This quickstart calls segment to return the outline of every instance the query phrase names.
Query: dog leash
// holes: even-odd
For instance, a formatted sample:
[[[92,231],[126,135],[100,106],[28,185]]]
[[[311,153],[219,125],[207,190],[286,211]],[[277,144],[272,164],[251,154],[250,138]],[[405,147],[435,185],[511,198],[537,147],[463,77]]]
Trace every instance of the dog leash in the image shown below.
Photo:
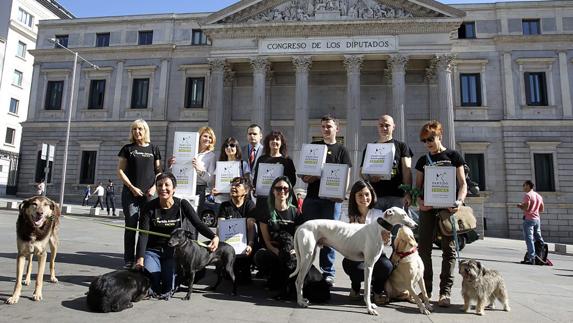
[[[455,213],[454,213],[450,215],[450,220],[452,227],[452,236],[454,240],[456,252],[456,260],[459,265],[460,262],[460,257],[459,252],[460,254],[458,239],[456,223],[455,218]]]
[[[61,215],[61,217],[63,217],[74,220],[79,221],[83,221],[95,223],[107,226],[129,230],[147,234],[152,235],[158,236],[166,238],[170,238],[170,235],[143,229],[135,228],[128,227],[124,225],[120,225],[106,222],[97,220],[90,220],[82,219],[75,217],[67,215]],[[208,247],[208,245],[200,241],[196,240],[196,241],[200,246],[204,247]]]

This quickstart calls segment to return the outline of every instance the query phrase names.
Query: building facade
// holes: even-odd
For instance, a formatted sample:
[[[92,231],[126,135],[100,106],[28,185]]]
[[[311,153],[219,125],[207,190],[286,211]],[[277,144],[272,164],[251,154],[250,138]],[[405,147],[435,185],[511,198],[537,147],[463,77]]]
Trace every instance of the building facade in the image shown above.
[[[22,129],[20,123],[26,120],[27,115],[34,62],[34,57],[27,52],[35,48],[38,30],[37,24],[42,19],[66,19],[74,17],[56,2],[49,0],[11,0],[0,2],[0,115],[0,172],[0,195],[11,194],[16,194],[17,175]]]
[[[445,128],[444,145],[461,150],[483,192],[469,201],[483,216],[484,235],[521,238],[521,213],[515,206],[520,200],[523,180],[533,179],[547,204],[543,230],[547,241],[573,243],[573,111],[571,101],[573,66],[573,3],[569,1],[520,2],[450,6],[431,0],[244,0],[215,13],[131,16],[45,21],[40,24],[28,118],[24,128],[18,192],[23,195],[31,194],[31,184],[41,176],[44,163],[38,157],[42,142],[57,146],[48,191],[56,195],[60,184],[66,125],[70,94],[74,94],[65,200],[79,200],[84,185],[116,178],[117,152],[127,142],[130,122],[141,117],[150,123],[152,142],[160,146],[163,156],[171,155],[174,131],[193,131],[207,123],[215,129],[218,139],[232,136],[244,141],[248,124],[261,123],[264,132],[280,128],[287,137],[290,155],[296,159],[300,145],[320,136],[320,116],[331,112],[341,119],[341,138],[358,166],[365,144],[377,139],[376,122],[381,114],[392,114],[397,125],[395,137],[408,143],[415,152],[414,163],[425,151],[418,138],[421,126],[430,119],[440,120]],[[76,85],[71,89],[72,57],[48,41],[58,35],[69,47],[100,67],[97,71],[80,62],[76,67]],[[353,178],[357,178],[357,167],[353,168]]]

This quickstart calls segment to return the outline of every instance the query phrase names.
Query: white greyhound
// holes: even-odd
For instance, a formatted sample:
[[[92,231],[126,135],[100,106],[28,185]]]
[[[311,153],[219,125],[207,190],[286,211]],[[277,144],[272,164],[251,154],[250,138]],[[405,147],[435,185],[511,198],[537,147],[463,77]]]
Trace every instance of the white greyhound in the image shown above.
[[[308,307],[308,300],[303,298],[303,288],[304,280],[317,254],[320,247],[325,246],[332,247],[348,259],[355,261],[364,261],[364,276],[365,288],[364,299],[369,314],[378,315],[376,310],[377,306],[371,303],[370,297],[371,281],[373,268],[382,253],[384,245],[382,234],[382,230],[390,231],[395,224],[403,224],[413,228],[417,225],[402,208],[392,207],[384,212],[383,218],[379,218],[369,224],[352,224],[334,220],[309,220],[297,228],[294,238],[294,248],[296,253],[297,265],[290,278],[298,274],[296,281],[297,302],[300,307]]]

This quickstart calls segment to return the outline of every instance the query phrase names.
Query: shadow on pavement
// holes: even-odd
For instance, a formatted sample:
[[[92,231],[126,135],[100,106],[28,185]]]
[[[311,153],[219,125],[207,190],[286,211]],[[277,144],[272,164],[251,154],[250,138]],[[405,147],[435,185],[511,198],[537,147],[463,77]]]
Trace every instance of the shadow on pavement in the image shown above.
[[[58,253],[56,257],[56,271],[59,263],[62,264],[62,263],[88,266],[93,267],[99,267],[113,269],[117,269],[123,266],[123,255],[120,253],[103,253],[95,252],[79,251],[76,253]],[[0,258],[17,259],[17,253],[0,253]],[[37,257],[34,257],[34,262],[36,262]]]
[[[88,309],[87,305],[86,296],[84,296],[71,300],[66,300],[61,303],[63,307],[74,310],[85,312],[92,312]]]

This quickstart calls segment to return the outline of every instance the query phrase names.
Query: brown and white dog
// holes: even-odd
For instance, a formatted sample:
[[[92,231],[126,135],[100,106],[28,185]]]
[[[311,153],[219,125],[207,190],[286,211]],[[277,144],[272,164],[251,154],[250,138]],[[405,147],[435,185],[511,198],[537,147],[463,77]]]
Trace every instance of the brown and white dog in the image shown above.
[[[17,303],[21,295],[23,270],[27,258],[28,262],[26,277],[24,284],[29,285],[31,280],[32,262],[32,255],[38,256],[38,270],[35,289],[33,296],[34,301],[42,300],[42,293],[43,279],[47,255],[47,249],[49,244],[51,254],[50,265],[50,282],[55,283],[58,281],[55,275],[55,260],[57,251],[60,210],[57,204],[49,198],[41,196],[36,196],[22,202],[19,208],[19,213],[16,225],[17,237],[17,271],[16,282],[12,296],[6,300],[6,303],[11,304]]]
[[[416,302],[421,313],[428,315],[433,310],[426,292],[425,283],[423,278],[424,274],[424,265],[418,253],[417,248],[418,245],[411,229],[404,226],[399,229],[394,242],[394,251],[391,260],[394,265],[394,269],[385,284],[385,289],[390,299],[412,300]],[[417,283],[421,291],[422,301],[413,288]]]

